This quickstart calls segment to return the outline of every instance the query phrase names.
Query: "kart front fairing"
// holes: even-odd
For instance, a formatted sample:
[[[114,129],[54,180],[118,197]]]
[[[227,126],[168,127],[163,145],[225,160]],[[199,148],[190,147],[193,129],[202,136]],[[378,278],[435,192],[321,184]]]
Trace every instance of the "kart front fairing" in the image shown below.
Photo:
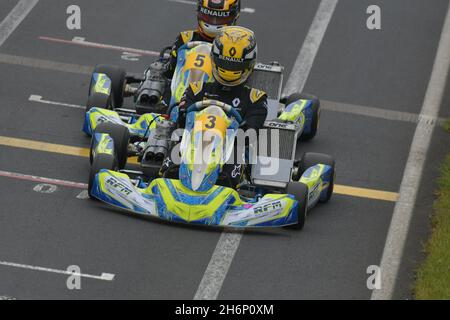
[[[190,83],[205,83],[213,81],[212,72],[212,65],[210,55],[212,44],[205,42],[191,42],[180,47],[177,53],[177,63],[171,83],[171,95],[170,107],[178,105]]]
[[[92,190],[92,195],[107,204],[141,215],[154,217],[168,221],[201,225],[238,228],[243,227],[278,227],[296,224],[298,220],[297,213],[298,203],[292,195],[282,194],[266,194],[262,199],[247,202],[243,201],[236,190],[216,185],[206,192],[195,192],[185,187],[179,180],[161,179],[154,180],[148,185],[141,185],[137,188],[126,174],[102,169],[96,176]]]
[[[239,124],[235,119],[229,118],[223,110],[216,106],[211,106],[201,111],[188,113],[184,132],[180,148],[181,160],[179,175],[182,184],[189,189],[202,192],[207,191],[215,185],[219,176],[223,166],[232,155],[234,143],[236,137]]]

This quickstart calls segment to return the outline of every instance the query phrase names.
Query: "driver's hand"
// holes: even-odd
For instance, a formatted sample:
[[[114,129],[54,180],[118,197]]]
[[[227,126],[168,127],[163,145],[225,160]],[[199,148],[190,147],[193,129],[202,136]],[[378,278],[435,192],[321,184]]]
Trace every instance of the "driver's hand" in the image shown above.
[[[187,104],[185,100],[182,100],[179,105],[179,110],[183,112],[185,112],[187,107]]]

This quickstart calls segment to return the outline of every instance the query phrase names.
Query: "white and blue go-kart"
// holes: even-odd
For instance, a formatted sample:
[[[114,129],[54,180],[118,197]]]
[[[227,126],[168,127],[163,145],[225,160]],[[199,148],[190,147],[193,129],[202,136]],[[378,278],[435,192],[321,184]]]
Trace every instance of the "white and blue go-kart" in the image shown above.
[[[251,166],[248,174],[237,190],[217,184],[224,165],[232,157],[235,138],[242,120],[239,114],[233,107],[218,101],[207,100],[199,102],[189,108],[186,117],[186,126],[180,145],[181,162],[177,169],[178,178],[158,178],[149,180],[139,173],[123,170],[109,170],[100,168],[117,168],[117,154],[114,149],[114,142],[107,133],[98,137],[100,141],[96,146],[96,155],[99,172],[92,177],[90,195],[112,206],[141,215],[154,217],[168,221],[202,225],[237,228],[260,227],[280,227],[291,226],[300,229],[304,226],[307,212],[319,202],[326,202],[332,197],[335,171],[334,161],[330,156],[313,153],[306,153],[299,162],[294,159],[298,130],[286,122],[284,128],[273,128],[274,123],[266,122],[266,130],[277,130],[282,137],[281,143],[291,143],[279,158],[257,155],[257,162]],[[270,174],[264,173],[267,163],[277,163],[277,169]]]

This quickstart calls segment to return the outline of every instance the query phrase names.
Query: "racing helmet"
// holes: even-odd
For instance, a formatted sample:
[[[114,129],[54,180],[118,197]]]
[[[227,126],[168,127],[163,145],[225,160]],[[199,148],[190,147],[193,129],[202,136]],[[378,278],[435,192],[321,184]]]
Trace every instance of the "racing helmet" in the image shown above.
[[[257,45],[254,32],[248,29],[241,27],[234,26],[223,28],[219,34],[214,40],[211,52],[212,60],[212,72],[216,81],[225,86],[237,86],[247,81],[253,70],[256,63],[257,53]]]
[[[198,0],[197,18],[200,32],[202,33],[207,37],[213,39],[220,31],[220,29],[226,26],[231,26],[235,24],[240,14],[240,0]]]

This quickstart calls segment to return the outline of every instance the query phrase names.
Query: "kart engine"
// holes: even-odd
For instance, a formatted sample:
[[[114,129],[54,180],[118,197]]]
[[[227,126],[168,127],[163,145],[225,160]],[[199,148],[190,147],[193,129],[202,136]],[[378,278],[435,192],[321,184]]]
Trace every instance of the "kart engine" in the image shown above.
[[[156,163],[161,163],[166,157],[170,149],[171,143],[172,134],[176,127],[176,123],[172,121],[168,120],[163,120],[156,123],[156,127],[151,133],[148,139],[143,158],[143,164]]]
[[[157,105],[161,100],[164,95],[167,83],[167,81],[164,75],[167,70],[166,68],[166,64],[160,61],[155,61],[157,62],[152,63],[145,73],[145,79],[142,83],[138,89],[137,96],[137,104],[136,109],[141,108],[149,107]],[[148,110],[143,110],[143,112],[148,112]]]

